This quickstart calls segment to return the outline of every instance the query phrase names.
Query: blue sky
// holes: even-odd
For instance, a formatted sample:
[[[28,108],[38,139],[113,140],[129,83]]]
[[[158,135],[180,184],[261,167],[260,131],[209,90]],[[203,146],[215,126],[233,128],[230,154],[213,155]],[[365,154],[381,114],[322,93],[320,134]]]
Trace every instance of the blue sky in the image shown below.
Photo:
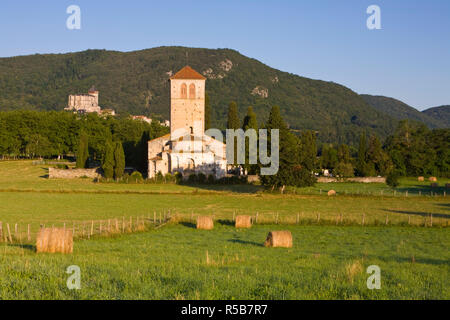
[[[397,98],[421,110],[426,108],[450,103],[450,0],[419,1],[415,0],[340,0],[279,0],[275,1],[233,0],[224,1],[210,0],[159,1],[145,0],[113,1],[95,0],[0,0],[0,57],[41,53],[59,53],[85,50],[89,48],[128,51],[168,45],[214,48],[231,48],[275,68],[311,78],[337,82],[350,88],[359,93],[378,94]],[[70,30],[66,29],[67,7],[74,4],[81,7],[81,30]],[[374,4],[381,8],[381,30],[370,30],[366,28],[367,7]]]

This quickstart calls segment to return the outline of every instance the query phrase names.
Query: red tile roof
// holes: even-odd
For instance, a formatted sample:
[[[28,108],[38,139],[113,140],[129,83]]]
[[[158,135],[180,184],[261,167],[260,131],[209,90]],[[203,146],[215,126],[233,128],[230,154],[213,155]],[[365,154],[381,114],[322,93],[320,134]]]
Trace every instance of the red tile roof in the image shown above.
[[[179,71],[173,76],[169,79],[196,79],[203,80],[207,79],[189,66],[186,66]]]

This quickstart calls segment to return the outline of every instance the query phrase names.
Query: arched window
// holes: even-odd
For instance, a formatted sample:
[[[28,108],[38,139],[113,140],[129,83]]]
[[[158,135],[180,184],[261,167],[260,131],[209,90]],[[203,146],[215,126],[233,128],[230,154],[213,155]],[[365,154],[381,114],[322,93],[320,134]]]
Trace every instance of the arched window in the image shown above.
[[[192,83],[189,87],[189,99],[195,99],[195,85],[193,84]]]
[[[187,86],[184,82],[181,86],[181,98],[183,99],[187,99]]]

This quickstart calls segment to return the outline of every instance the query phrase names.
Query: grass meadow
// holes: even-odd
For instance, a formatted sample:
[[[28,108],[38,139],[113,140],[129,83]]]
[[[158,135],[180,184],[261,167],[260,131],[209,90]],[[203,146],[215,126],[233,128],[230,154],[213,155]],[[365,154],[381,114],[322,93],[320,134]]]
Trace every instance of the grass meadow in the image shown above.
[[[318,184],[313,188],[285,195],[264,193],[259,186],[184,186],[169,184],[99,184],[88,179],[66,180],[48,180],[46,167],[27,161],[0,161],[0,221],[22,227],[30,223],[34,233],[41,224],[56,224],[151,215],[168,212],[180,218],[178,223],[170,223],[156,230],[118,236],[75,241],[73,255],[36,254],[32,243],[0,243],[0,299],[450,299],[450,272],[449,257],[450,234],[447,227],[450,216],[450,203],[442,187],[429,196],[429,182],[420,183],[411,178],[404,179],[396,192],[382,184],[365,185],[352,183]],[[268,231],[285,229],[292,231],[295,246],[291,249],[269,249],[262,246]],[[77,291],[67,290],[65,269],[72,264],[80,266],[82,274],[82,289]],[[230,223],[235,214],[257,214],[259,223],[250,230],[236,230]],[[381,267],[382,290],[368,290],[366,269],[370,264]],[[214,215],[217,221],[213,231],[197,231],[190,220],[197,215]],[[327,197],[325,192],[331,189],[338,190],[338,197]],[[439,179],[441,187],[450,181]]]

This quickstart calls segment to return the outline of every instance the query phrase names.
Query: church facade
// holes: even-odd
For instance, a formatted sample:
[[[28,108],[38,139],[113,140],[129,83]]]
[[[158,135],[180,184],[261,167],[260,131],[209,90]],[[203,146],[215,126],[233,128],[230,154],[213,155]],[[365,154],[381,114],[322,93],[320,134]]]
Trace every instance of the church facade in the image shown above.
[[[220,178],[226,175],[227,162],[226,157],[226,144],[205,134],[205,90],[206,78],[188,66],[186,66],[170,78],[170,134],[155,139],[148,142],[148,177],[153,178],[159,173],[163,174],[180,172],[185,177],[191,174],[203,173],[207,176],[212,175],[216,178]]]

